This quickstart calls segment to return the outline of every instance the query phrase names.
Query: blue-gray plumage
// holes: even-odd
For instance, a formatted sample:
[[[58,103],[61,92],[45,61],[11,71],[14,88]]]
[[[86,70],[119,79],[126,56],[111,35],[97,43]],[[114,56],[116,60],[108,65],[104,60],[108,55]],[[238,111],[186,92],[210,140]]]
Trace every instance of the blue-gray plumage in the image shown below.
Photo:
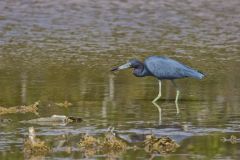
[[[205,76],[202,73],[183,64],[172,59],[166,57],[160,56],[150,56],[143,63],[145,70],[143,70],[145,75],[151,75],[161,80],[167,79],[171,80],[173,79],[177,79],[187,77],[192,77],[197,79],[201,79]]]
[[[142,62],[136,59],[132,59],[127,63],[118,67],[113,67],[112,71],[124,69],[129,68],[133,68],[133,74],[138,77],[151,76],[156,77],[159,81],[159,93],[157,97],[153,100],[154,104],[161,96],[161,80],[171,80],[175,87],[177,88],[176,84],[175,85],[174,79],[184,78],[186,77],[190,77],[198,79],[202,79],[205,75],[203,73],[190,67],[170,58],[169,58],[162,56],[151,56],[147,58],[146,58],[144,62]],[[177,93],[175,101],[177,103],[179,92],[178,88]]]

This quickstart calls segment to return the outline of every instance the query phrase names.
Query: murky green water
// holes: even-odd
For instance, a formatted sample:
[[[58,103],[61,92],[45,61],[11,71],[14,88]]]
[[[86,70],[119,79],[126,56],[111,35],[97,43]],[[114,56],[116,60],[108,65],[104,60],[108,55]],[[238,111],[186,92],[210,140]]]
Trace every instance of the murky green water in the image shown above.
[[[71,124],[64,126],[33,125],[41,139],[50,143],[54,149],[53,153],[46,155],[45,159],[80,159],[86,156],[78,150],[76,145],[83,134],[102,135],[109,126],[114,126],[119,136],[128,142],[131,146],[138,145],[139,149],[130,149],[116,156],[122,159],[147,159],[154,158],[141,147],[145,135],[152,133],[158,136],[168,135],[181,145],[174,153],[163,155],[156,154],[154,159],[238,159],[240,144],[222,143],[220,137],[234,135],[240,138],[240,76],[239,72],[240,64],[240,17],[240,0],[219,1],[201,0],[141,1],[128,0],[124,1],[96,0],[92,1],[82,0],[57,1],[37,0],[2,0],[0,5],[0,106],[15,106],[23,104],[31,104],[40,99],[39,114],[43,117],[55,114],[82,117],[84,122],[77,124]],[[177,116],[174,102],[175,91],[171,83],[163,81],[163,97],[158,103],[162,110],[161,118],[157,109],[151,102],[158,93],[158,84],[156,79],[150,77],[144,78],[135,78],[130,71],[123,71],[113,75],[109,70],[114,66],[121,64],[132,58],[143,59],[150,55],[164,55],[169,56],[207,73],[207,77],[201,81],[190,79],[184,79],[177,82],[181,90],[179,105],[180,112]],[[0,159],[24,159],[23,144],[31,125],[19,123],[19,121],[37,118],[33,113],[1,115],[1,118],[10,118],[12,122],[0,122]],[[67,100],[74,105],[68,108],[53,106],[57,102],[63,102]],[[97,154],[87,158],[99,159],[112,158],[107,155],[101,155]],[[59,139],[64,140],[64,145],[59,146]],[[44,157],[39,156],[30,158],[40,159]]]

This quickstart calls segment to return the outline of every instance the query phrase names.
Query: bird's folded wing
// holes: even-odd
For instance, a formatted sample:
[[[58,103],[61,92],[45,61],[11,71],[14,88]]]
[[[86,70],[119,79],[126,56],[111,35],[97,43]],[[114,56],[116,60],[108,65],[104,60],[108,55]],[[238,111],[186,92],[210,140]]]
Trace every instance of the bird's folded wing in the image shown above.
[[[192,77],[192,72],[196,72],[197,71],[181,63],[169,58],[158,56],[151,56],[144,61],[145,66],[149,71],[154,76],[160,79],[174,79],[188,77]]]

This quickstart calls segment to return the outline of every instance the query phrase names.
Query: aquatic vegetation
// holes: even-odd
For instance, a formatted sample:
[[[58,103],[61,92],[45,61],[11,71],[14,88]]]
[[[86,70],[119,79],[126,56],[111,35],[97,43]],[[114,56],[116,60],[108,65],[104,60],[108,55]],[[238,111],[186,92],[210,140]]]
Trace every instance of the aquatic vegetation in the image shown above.
[[[223,142],[229,142],[233,144],[238,143],[240,143],[240,138],[235,137],[237,136],[231,135],[230,138],[222,137],[221,140]]]
[[[38,101],[33,104],[27,106],[23,105],[25,106],[16,106],[7,108],[3,107],[0,106],[0,115],[6,114],[19,113],[25,113],[30,112],[35,114],[38,115],[38,112],[37,112],[39,104],[39,101]]]
[[[50,147],[47,146],[44,141],[39,140],[41,139],[36,138],[36,136],[35,129],[33,127],[29,127],[29,136],[27,140],[26,140],[24,144],[24,148],[23,152],[28,156],[33,154],[36,155],[40,155],[44,154],[42,155],[49,153],[51,151]]]
[[[157,138],[156,136],[152,135],[147,135],[145,141],[144,140],[145,146],[145,151],[151,153],[157,152],[158,153],[167,153],[174,152],[179,146],[176,142],[169,137],[165,136],[167,137],[163,137]]]
[[[65,100],[63,103],[55,103],[55,105],[62,107],[68,108],[68,107],[72,106],[72,103],[69,102]]]

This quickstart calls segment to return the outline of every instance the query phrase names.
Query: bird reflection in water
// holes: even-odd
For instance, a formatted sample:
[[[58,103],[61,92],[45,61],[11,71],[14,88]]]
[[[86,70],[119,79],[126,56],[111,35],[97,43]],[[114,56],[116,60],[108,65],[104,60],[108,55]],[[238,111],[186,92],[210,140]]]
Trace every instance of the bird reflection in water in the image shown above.
[[[158,124],[161,125],[162,125],[162,110],[161,106],[156,103],[157,102],[152,101],[152,104],[156,107],[157,107],[159,113],[159,117]],[[178,101],[175,101],[176,111],[177,114],[179,114],[179,110]]]

